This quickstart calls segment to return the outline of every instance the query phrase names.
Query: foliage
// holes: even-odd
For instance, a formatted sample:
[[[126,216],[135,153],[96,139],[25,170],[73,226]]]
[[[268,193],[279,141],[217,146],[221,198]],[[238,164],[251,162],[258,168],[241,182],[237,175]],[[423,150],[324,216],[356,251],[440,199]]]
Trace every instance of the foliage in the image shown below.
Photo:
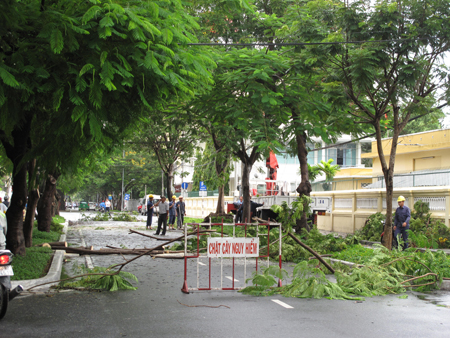
[[[232,169],[229,163],[230,154],[223,151],[215,151],[213,143],[209,138],[203,150],[197,149],[196,154],[195,166],[192,178],[194,192],[199,190],[200,181],[203,181],[209,190],[215,190],[222,186],[226,187],[225,194],[229,193],[229,185],[227,184],[229,180],[229,175]],[[225,163],[226,167],[219,177],[216,169],[216,162]]]
[[[362,240],[375,241],[380,241],[381,235],[384,229],[383,221],[385,221],[386,216],[379,212],[371,215],[366,221],[363,227],[356,231],[356,236],[360,237]]]
[[[98,212],[100,213],[96,213],[93,217],[89,215],[83,214],[82,213],[82,218],[81,216],[80,221],[84,222],[97,221],[109,221],[110,219],[110,218],[109,214],[105,212],[104,213]]]
[[[450,258],[441,251],[434,253],[429,251],[415,253],[412,248],[405,251],[394,250],[391,252],[379,245],[375,250],[370,250],[371,256],[367,255],[364,266],[353,268],[350,273],[335,271],[336,283],[330,282],[320,267],[318,268],[314,262],[303,261],[297,264],[294,270],[292,282],[279,288],[275,287],[277,275],[280,269],[272,267],[263,271],[262,277],[255,275],[251,279],[254,285],[243,289],[243,293],[255,295],[267,295],[280,294],[287,297],[343,299],[364,299],[361,297],[368,297],[402,293],[413,286],[419,291],[425,291],[438,288],[443,278],[450,275]],[[412,281],[412,277],[420,277]],[[361,247],[358,251],[365,249]]]
[[[130,283],[139,281],[136,276],[128,272],[121,271],[117,274],[112,274],[115,272],[109,269],[111,268],[99,267],[94,267],[93,269],[89,269],[82,265],[76,265],[74,268],[74,272],[78,274],[91,274],[80,278],[79,280],[73,281],[63,281],[59,284],[61,288],[77,288],[96,289],[112,291],[125,290],[136,290],[137,288]]]
[[[134,216],[130,215],[126,213],[121,213],[112,217],[113,221],[117,221],[132,222],[136,222],[139,220]]]
[[[450,230],[444,223],[437,219],[432,219],[428,203],[419,200],[414,203],[414,208],[411,212],[409,235],[410,246],[418,248],[450,248]],[[382,233],[384,231],[382,221],[386,220],[384,215],[380,213],[375,213],[368,218],[363,228],[362,228],[356,232],[356,236],[362,240],[379,241]]]
[[[336,259],[347,261],[359,264],[364,264],[368,261],[373,258],[373,249],[369,248],[366,248],[359,244],[350,246],[343,250],[333,253],[332,257]]]
[[[277,221],[283,224],[284,231],[290,232],[296,225],[297,220],[301,219],[302,216],[305,212],[308,216],[310,213],[310,209],[311,197],[304,195],[297,197],[297,200],[293,201],[291,209],[285,201],[281,205],[274,205],[270,208],[278,215]]]

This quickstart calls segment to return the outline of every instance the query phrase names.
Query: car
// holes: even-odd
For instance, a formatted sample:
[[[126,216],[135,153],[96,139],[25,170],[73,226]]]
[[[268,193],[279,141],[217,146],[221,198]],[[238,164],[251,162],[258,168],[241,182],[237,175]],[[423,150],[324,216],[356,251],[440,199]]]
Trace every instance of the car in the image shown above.
[[[87,210],[91,210],[95,211],[96,207],[96,203],[94,202],[90,202],[88,203],[89,205],[89,209]]]

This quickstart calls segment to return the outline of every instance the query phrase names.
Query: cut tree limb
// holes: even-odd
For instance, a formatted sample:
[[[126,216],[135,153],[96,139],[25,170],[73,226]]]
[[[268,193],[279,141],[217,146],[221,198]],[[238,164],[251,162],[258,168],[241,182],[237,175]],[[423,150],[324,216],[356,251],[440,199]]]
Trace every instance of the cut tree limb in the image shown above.
[[[307,245],[300,241],[295,235],[290,232],[289,231],[289,236],[300,245],[312,254],[323,264],[324,264],[334,275],[335,271],[321,256]]]

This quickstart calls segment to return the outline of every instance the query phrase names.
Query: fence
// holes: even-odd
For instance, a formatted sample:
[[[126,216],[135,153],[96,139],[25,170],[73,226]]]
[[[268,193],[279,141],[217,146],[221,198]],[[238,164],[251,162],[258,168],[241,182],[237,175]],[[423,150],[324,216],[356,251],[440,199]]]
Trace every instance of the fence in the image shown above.
[[[437,170],[430,172],[417,172],[405,174],[400,174],[394,175],[394,188],[417,187],[446,186],[450,186],[450,170]],[[344,179],[342,180],[336,179],[329,183],[322,181],[312,183],[312,192],[328,191],[347,190],[372,189],[380,189],[385,188],[384,178],[382,175],[373,177]]]
[[[339,191],[317,192],[310,193],[313,197],[332,197],[332,201],[331,212],[322,216],[318,216],[317,220],[319,229],[323,230],[348,233],[353,233],[357,230],[363,227],[365,222],[369,216],[377,212],[385,213],[387,205],[386,198],[386,194],[384,189],[369,189],[365,190]],[[393,211],[398,207],[397,198],[401,194],[406,198],[405,205],[412,209],[416,201],[420,200],[429,203],[430,210],[433,218],[441,219],[449,228],[450,224],[450,186],[442,187],[425,188],[421,187],[411,188],[398,188],[394,189],[394,197],[391,202],[393,207]]]

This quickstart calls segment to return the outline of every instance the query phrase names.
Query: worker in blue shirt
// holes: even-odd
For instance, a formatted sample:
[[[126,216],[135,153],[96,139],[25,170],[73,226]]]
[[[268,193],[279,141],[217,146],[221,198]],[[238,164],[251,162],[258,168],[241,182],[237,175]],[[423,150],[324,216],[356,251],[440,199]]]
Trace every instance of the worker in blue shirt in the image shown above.
[[[396,239],[399,234],[401,234],[404,242],[403,249],[404,251],[408,246],[408,232],[410,225],[410,221],[411,213],[408,207],[404,205],[406,199],[402,196],[399,196],[397,201],[399,206],[395,211],[394,226],[394,235]]]
[[[152,218],[154,209],[154,197],[151,193],[148,197],[147,208],[147,218],[146,229],[148,229],[152,230]]]

